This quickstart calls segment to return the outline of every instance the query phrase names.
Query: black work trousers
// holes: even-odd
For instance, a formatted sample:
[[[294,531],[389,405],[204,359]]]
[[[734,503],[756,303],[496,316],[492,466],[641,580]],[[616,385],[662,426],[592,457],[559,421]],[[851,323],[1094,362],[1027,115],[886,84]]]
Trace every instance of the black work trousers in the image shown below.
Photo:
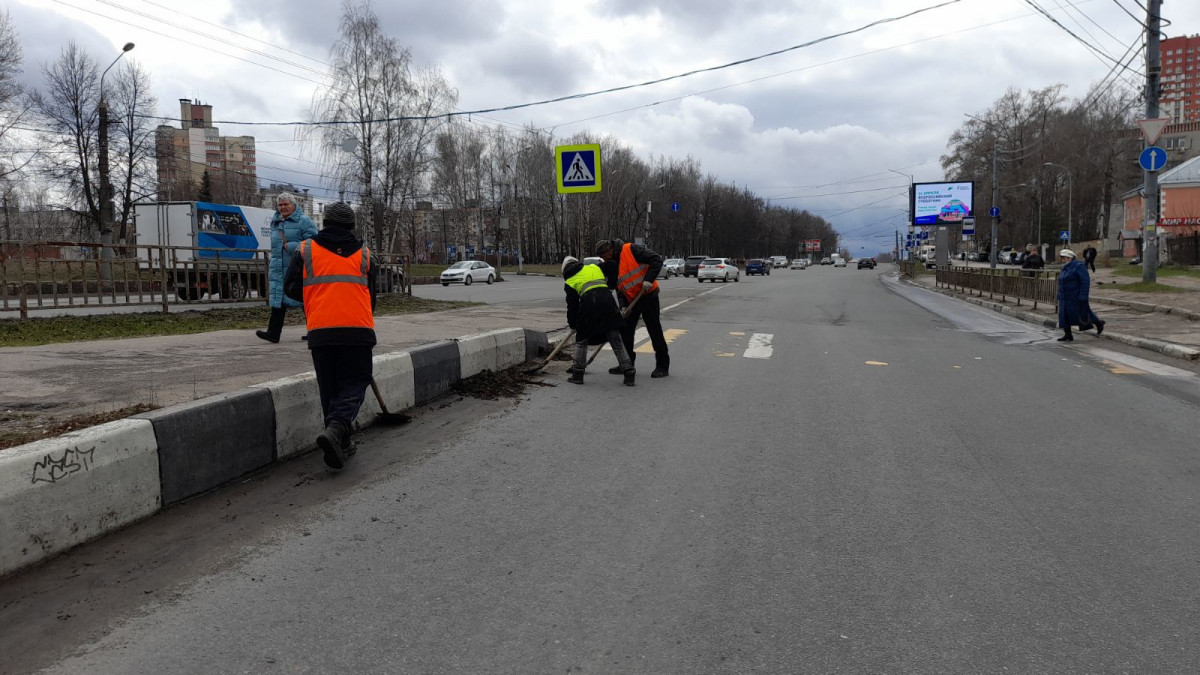
[[[340,346],[314,347],[310,350],[318,385],[325,426],[329,426],[333,421],[341,422],[350,430],[364,400],[366,388],[370,386],[373,371],[372,346]]]
[[[621,332],[622,340],[632,363],[637,359],[634,350],[634,336],[639,319],[644,320],[655,354],[656,369],[669,372],[670,360],[667,343],[664,336],[660,316],[661,307],[660,302],[660,293],[656,291],[641,298],[634,307],[625,321],[625,325]]]

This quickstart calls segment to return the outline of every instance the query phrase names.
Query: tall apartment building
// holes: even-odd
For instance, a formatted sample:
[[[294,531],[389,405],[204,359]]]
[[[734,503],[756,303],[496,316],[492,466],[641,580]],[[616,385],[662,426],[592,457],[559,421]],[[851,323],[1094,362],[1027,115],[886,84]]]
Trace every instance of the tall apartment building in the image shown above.
[[[1161,58],[1162,62],[1160,108],[1162,116],[1170,118],[1176,123],[1200,121],[1200,35],[1169,38],[1161,42]]]
[[[217,128],[212,125],[212,106],[187,99],[180,99],[180,113],[181,129],[164,124],[156,129],[156,155],[158,167],[158,188],[160,201],[185,201],[197,199],[200,192],[204,174],[207,171],[214,201],[222,203],[258,205],[255,140],[253,136],[222,136]]]

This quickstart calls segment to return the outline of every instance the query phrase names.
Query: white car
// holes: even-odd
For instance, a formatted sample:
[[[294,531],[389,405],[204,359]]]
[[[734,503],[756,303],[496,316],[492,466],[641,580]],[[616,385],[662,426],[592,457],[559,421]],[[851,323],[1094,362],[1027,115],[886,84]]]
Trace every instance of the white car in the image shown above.
[[[678,276],[684,273],[683,272],[684,260],[679,258],[672,258],[664,261],[661,274],[668,279],[672,276]]]
[[[796,270],[797,269],[804,269],[806,266],[806,262],[802,259],[796,259],[791,261],[790,269]]]
[[[770,260],[772,263],[773,267],[778,268],[786,267],[788,264],[788,260],[785,256],[778,255],[774,256],[771,256]]]
[[[836,269],[836,267],[847,267],[846,259],[839,257],[833,258],[833,265]]]
[[[740,270],[729,258],[708,258],[701,262],[698,269],[698,281],[702,283],[704,280],[708,279],[714,282],[719,279],[723,282],[728,282],[731,278],[736,282],[740,281]]]
[[[443,286],[447,286],[451,283],[461,283],[469,285],[476,281],[483,281],[491,285],[496,277],[495,269],[483,261],[467,261],[457,262],[442,272],[440,276],[440,280]]]

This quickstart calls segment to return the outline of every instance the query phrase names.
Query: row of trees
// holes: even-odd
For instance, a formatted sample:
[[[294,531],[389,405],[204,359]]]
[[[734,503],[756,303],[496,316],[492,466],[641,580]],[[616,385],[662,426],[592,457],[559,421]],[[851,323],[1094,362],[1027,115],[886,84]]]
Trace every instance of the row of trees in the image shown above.
[[[453,116],[458,96],[437,67],[415,67],[411,53],[385,32],[366,3],[345,5],[326,83],[311,100],[311,122],[297,134],[314,152],[326,182],[359,204],[364,234],[378,250],[403,251],[418,258],[433,240],[483,250],[495,246],[497,232],[505,226],[503,248],[521,248],[527,261],[551,262],[567,254],[586,254],[598,238],[645,239],[651,247],[670,255],[707,254],[741,257],[794,253],[801,239],[821,239],[823,251],[835,251],[837,236],[830,223],[806,211],[771,206],[749,191],[706,174],[694,158],[640,158],[617,138],[584,133],[557,139],[544,131]],[[42,65],[43,87],[23,92],[15,78],[22,68],[20,42],[7,13],[0,12],[0,190],[28,209],[54,205],[77,213],[85,240],[102,232],[98,158],[98,108],[103,63],[72,42],[53,63]],[[124,239],[134,203],[159,199],[221,198],[229,192],[219,176],[210,176],[182,194],[157,195],[154,115],[158,104],[150,90],[148,73],[135,61],[125,60],[102,80],[110,112],[110,166],[115,198],[115,236]],[[595,142],[602,146],[604,192],[584,195],[558,195],[554,170],[555,145]],[[441,211],[436,219],[420,212],[432,204]]]
[[[1081,99],[1068,99],[1061,85],[1028,91],[1009,90],[980,115],[970,117],[950,136],[947,153],[941,161],[946,176],[954,180],[975,180],[977,213],[987,213],[980,205],[990,204],[993,184],[993,149],[1000,162],[996,183],[1004,216],[998,229],[999,244],[1020,246],[1026,243],[1050,243],[1058,240],[1057,232],[1070,229],[1074,242],[1107,237],[1112,203],[1141,176],[1128,171],[1135,158],[1129,154],[1131,145],[1121,140],[1120,133],[1132,127],[1136,93],[1116,87],[1094,90]],[[979,218],[979,240],[985,244],[991,235],[987,217]]]
[[[134,203],[155,198],[154,125],[144,115],[153,115],[157,106],[147,71],[135,61],[126,61],[102,80],[99,62],[73,42],[69,43],[54,62],[42,66],[43,88],[25,92],[17,80],[24,60],[17,32],[7,11],[0,11],[0,192],[8,204],[19,203],[25,209],[47,210],[53,207],[74,212],[80,225],[77,235],[89,239],[102,232],[99,176],[99,100],[102,92],[108,104],[110,121],[109,140],[110,181],[114,186],[116,237],[125,238]]]
[[[770,206],[752,193],[703,173],[697,160],[660,157],[645,161],[617,139],[584,133],[560,140],[538,129],[486,124],[449,115],[457,102],[457,94],[436,68],[414,68],[410,52],[384,33],[368,5],[345,7],[327,81],[332,83],[314,97],[309,138],[318,141],[320,162],[342,188],[362,201],[365,213],[385,215],[370,218],[365,231],[379,250],[403,250],[416,258],[436,231],[444,244],[472,245],[482,251],[495,244],[497,230],[505,225],[503,246],[519,245],[526,260],[549,262],[568,254],[587,253],[598,238],[646,239],[651,247],[672,255],[703,254],[742,256],[793,253],[800,239],[822,239],[824,251],[834,250],[838,237],[829,223],[808,212]],[[556,188],[554,145],[598,142],[602,148],[603,193],[559,195]],[[420,215],[420,204],[436,204],[444,211],[433,228]],[[666,208],[675,201],[682,206],[676,213]]]

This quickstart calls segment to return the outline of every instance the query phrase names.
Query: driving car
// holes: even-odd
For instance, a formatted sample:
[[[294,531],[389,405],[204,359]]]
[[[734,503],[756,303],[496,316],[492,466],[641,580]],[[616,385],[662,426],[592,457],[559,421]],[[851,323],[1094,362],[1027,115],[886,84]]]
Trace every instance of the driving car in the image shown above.
[[[698,266],[698,280],[701,284],[706,278],[714,282],[719,279],[723,282],[727,282],[732,278],[736,282],[740,281],[740,270],[729,258],[707,258]]]
[[[846,267],[846,259],[839,257],[833,259],[833,263],[832,263],[834,267]]]
[[[787,256],[777,255],[775,256],[771,256],[770,260],[771,264],[775,267],[785,267],[788,265],[788,261]]]
[[[800,259],[791,260],[790,269],[804,269],[807,265],[807,261]]]
[[[748,276],[751,275],[768,275],[770,272],[770,263],[760,259],[752,259],[747,261],[745,270]]]
[[[684,260],[679,258],[671,258],[664,261],[662,269],[662,273],[664,277],[669,279],[672,276],[680,276],[683,272]]]
[[[455,263],[441,273],[440,280],[443,286],[447,286],[452,283],[462,283],[469,286],[475,281],[483,281],[491,285],[496,277],[495,269],[485,262],[468,260]]]
[[[689,256],[684,260],[683,275],[685,278],[691,276],[697,276],[699,267],[708,256]]]
[[[875,269],[875,263],[874,259],[870,258],[859,258],[857,262],[857,268],[860,269],[866,268],[869,269]]]

